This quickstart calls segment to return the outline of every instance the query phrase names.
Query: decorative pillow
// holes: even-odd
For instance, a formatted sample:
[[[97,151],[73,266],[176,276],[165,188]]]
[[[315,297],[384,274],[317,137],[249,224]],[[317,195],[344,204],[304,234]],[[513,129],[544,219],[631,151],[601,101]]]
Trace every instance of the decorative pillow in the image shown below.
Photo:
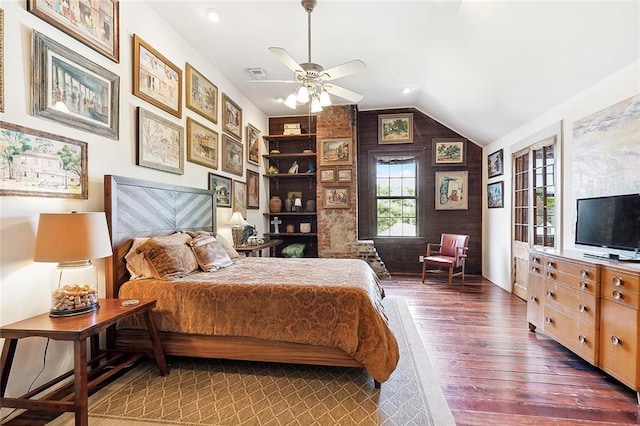
[[[236,251],[232,244],[231,244],[220,234],[215,232],[199,231],[189,231],[188,234],[195,238],[202,235],[213,236],[220,244],[228,254],[231,259],[235,259],[243,257]]]
[[[178,233],[172,235],[161,237],[152,237],[138,247],[138,253],[143,253],[146,259],[152,267],[154,272],[154,278],[166,280],[167,279],[185,276],[198,269],[198,263],[192,251],[187,243],[192,239],[188,233]]]
[[[148,240],[148,238],[134,238],[130,249],[125,256],[126,263],[126,267],[130,274],[132,280],[148,278],[152,278],[154,275],[152,267],[146,259],[144,254],[137,251],[139,246]]]
[[[212,236],[202,235],[189,242],[198,263],[201,269],[207,272],[217,271],[219,269],[232,265],[233,263],[228,254],[217,240]]]
[[[284,257],[293,258],[299,258],[303,257],[303,253],[306,245],[302,244],[295,243],[287,246],[283,248],[281,253]]]

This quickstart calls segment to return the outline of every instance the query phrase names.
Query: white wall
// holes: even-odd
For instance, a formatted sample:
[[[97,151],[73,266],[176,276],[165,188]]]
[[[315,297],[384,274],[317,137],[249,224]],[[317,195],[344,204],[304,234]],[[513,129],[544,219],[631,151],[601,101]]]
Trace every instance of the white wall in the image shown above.
[[[533,142],[542,138],[533,137],[548,133],[557,126],[560,130],[559,149],[561,158],[559,166],[560,188],[562,200],[559,221],[559,234],[561,238],[557,247],[561,249],[574,249],[575,198],[572,193],[572,126],[575,121],[640,93],[640,60],[621,70],[581,93],[484,148],[483,153],[485,165],[487,156],[499,149],[504,149],[504,181],[505,209],[487,209],[486,199],[483,195],[483,263],[482,272],[483,276],[507,291],[511,291],[511,221],[512,207],[510,194],[512,189],[511,174],[511,153],[525,146],[527,141]],[[488,181],[485,171],[483,179],[483,189]],[[493,177],[490,182],[500,180]]]
[[[120,1],[120,63],[115,63],[26,11],[24,1],[0,1],[0,6],[4,11],[4,44],[5,112],[0,114],[0,120],[11,123],[87,142],[88,148],[89,200],[72,200],[38,197],[0,197],[0,324],[4,325],[48,311],[50,295],[50,272],[56,265],[48,263],[34,263],[32,259],[39,212],[103,211],[103,175],[112,174],[201,188],[207,188],[209,171],[245,182],[245,178],[216,171],[185,161],[184,176],[136,166],[136,129],[135,110],[140,106],[185,127],[187,115],[221,133],[221,115],[215,125],[183,106],[183,117],[179,119],[132,95],[132,35],[137,34],[154,48],[183,70],[187,61],[219,88],[219,97],[224,92],[243,109],[243,127],[249,122],[267,135],[269,119],[224,78],[211,62],[197,53],[153,12],[143,1]],[[120,75],[120,136],[118,141],[91,134],[48,120],[30,115],[31,43],[33,29],[65,45],[92,61]],[[19,342],[16,357],[19,368],[12,369],[7,396],[23,394],[42,366],[45,339],[26,339]],[[48,348],[47,367],[34,386],[41,384],[72,366],[72,345],[68,343],[52,342]],[[265,230],[265,221],[262,214],[268,202],[265,191],[267,182],[263,179],[261,185],[260,210],[248,210],[248,221],[257,226],[260,236]],[[230,229],[225,224],[231,214],[231,208],[219,208],[218,215],[219,230],[230,240]],[[104,295],[104,261],[98,259],[95,263],[99,271],[99,292]],[[193,25],[212,25],[204,20]],[[8,413],[8,409],[1,409],[0,418]],[[250,169],[264,173],[256,167],[250,165]]]

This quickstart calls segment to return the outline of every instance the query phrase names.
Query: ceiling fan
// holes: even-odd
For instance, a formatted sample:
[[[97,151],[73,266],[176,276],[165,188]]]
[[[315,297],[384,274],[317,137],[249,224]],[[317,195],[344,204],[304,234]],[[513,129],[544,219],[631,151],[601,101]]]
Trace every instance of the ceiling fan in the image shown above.
[[[366,69],[365,63],[357,59],[333,67],[325,70],[322,66],[311,61],[311,14],[317,4],[317,0],[302,0],[301,4],[308,15],[308,62],[298,64],[283,48],[270,46],[269,50],[284,64],[294,72],[294,80],[260,80],[264,82],[298,83],[299,87],[285,99],[285,105],[293,109],[299,104],[305,104],[311,101],[311,112],[321,112],[323,106],[328,106],[332,104],[329,94],[342,98],[354,103],[359,101],[364,97],[355,92],[333,84],[330,81],[356,73]]]

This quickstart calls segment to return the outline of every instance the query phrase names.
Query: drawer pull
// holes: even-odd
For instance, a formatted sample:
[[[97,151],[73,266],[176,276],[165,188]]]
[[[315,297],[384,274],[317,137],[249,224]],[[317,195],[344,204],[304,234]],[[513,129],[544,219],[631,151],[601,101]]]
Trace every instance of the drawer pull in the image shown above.
[[[585,290],[587,290],[588,286],[588,284],[586,282],[582,281],[580,283],[580,289]]]
[[[554,277],[554,276],[553,272],[549,271],[547,271],[547,277],[553,279]]]
[[[579,312],[584,313],[588,311],[588,309],[585,305],[581,304],[579,306]]]
[[[535,303],[536,302],[538,301],[536,296],[531,296],[530,301]]]
[[[531,271],[535,273],[539,273],[539,268],[537,266],[533,266],[531,269]]]
[[[554,295],[552,291],[548,290],[547,289],[546,295],[548,299],[553,299]]]
[[[617,336],[611,336],[611,340],[612,344],[616,346],[620,346],[622,342],[621,341]]]
[[[554,263],[550,261],[548,262],[547,263],[547,267],[550,268],[554,268]]]
[[[538,261],[540,260],[539,258],[534,256],[533,258],[532,256],[532,263],[537,264],[541,263]]]
[[[621,300],[623,298],[623,294],[620,292],[616,290],[615,289],[612,293],[613,298],[617,300]]]
[[[589,276],[589,274],[587,270],[582,269],[580,272],[581,277],[584,278],[588,278]]]
[[[584,344],[586,344],[587,340],[585,336],[581,335],[578,336],[579,343]]]
[[[549,324],[553,323],[553,321],[551,317],[547,316],[545,317],[545,321],[548,325]]]
[[[622,286],[623,284],[623,282],[622,278],[618,277],[614,277],[613,280],[613,284],[616,286]]]

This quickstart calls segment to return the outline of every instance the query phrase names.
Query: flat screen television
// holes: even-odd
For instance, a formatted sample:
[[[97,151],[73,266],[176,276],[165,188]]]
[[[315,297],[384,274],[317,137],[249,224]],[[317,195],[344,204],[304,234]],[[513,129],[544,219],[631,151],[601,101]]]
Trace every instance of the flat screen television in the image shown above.
[[[577,211],[575,241],[576,245],[582,245],[633,251],[640,249],[640,194],[628,194],[611,196],[577,199]]]

